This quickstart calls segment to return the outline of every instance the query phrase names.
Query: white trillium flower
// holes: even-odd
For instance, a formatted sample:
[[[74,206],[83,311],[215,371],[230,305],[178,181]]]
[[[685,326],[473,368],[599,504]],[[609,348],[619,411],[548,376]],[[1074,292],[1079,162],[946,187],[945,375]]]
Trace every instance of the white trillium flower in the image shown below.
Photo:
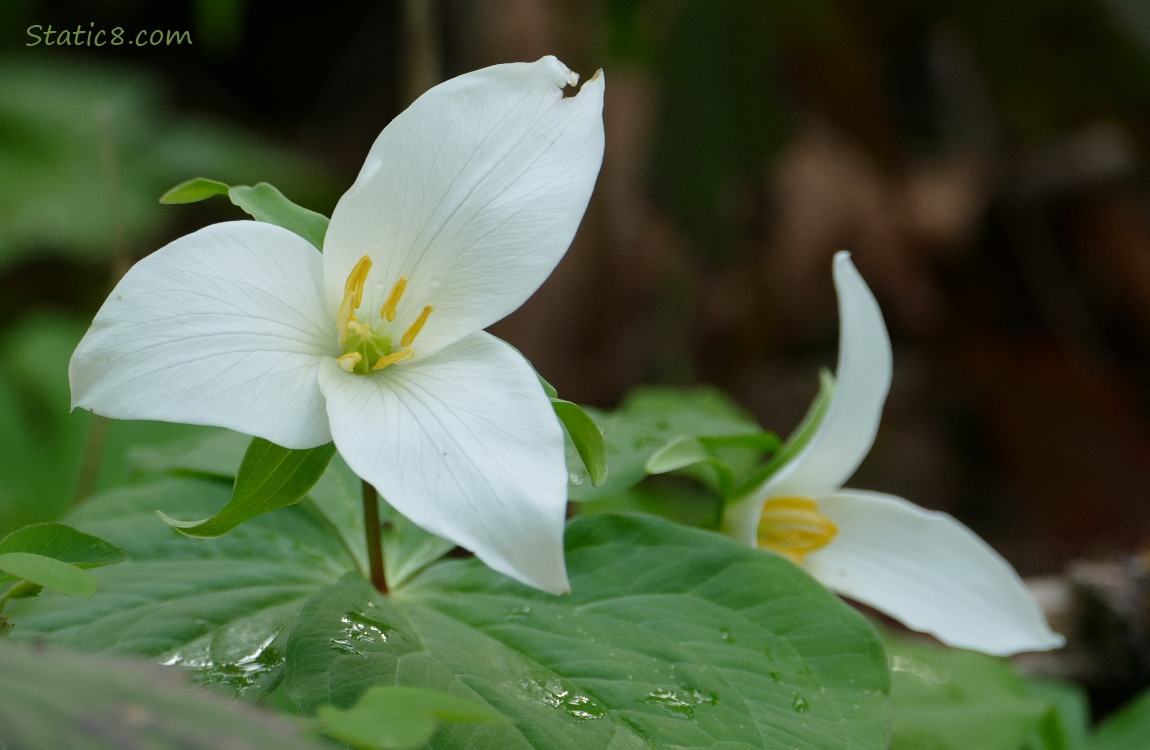
[[[744,543],[773,550],[795,562],[830,589],[886,613],[911,628],[931,634],[948,645],[1002,655],[1061,647],[1064,640],[1049,629],[1040,609],[1013,568],[973,532],[948,515],[926,510],[893,495],[842,488],[872,447],[892,377],[892,349],[880,309],[845,251],[834,257],[834,279],[839,300],[841,334],[836,384],[823,413],[811,415],[789,445],[794,454],[758,488],[729,507],[724,530]]]
[[[553,56],[531,63],[498,65],[458,77],[429,90],[381,132],[357,179],[333,211],[322,254],[304,239],[278,226],[246,220],[212,225],[176,240],[136,264],[112,291],[69,364],[73,405],[115,418],[171,421],[225,427],[298,450],[333,442],[351,468],[415,524],[471,550],[490,567],[544,591],[568,591],[562,545],[568,478],[563,431],[532,367],[514,348],[481,330],[516,310],[546,279],[570,244],[590,198],[603,156],[603,76],[597,73],[572,97],[562,92],[579,78]]]

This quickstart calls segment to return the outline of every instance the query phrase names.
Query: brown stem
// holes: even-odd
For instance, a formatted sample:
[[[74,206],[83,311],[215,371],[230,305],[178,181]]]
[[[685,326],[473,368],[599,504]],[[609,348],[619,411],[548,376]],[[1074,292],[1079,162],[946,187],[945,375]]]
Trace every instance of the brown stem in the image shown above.
[[[379,516],[378,494],[374,486],[364,480],[362,486],[364,513],[364,526],[370,573],[370,579],[374,587],[381,593],[386,594],[388,590],[384,566],[381,531]]]

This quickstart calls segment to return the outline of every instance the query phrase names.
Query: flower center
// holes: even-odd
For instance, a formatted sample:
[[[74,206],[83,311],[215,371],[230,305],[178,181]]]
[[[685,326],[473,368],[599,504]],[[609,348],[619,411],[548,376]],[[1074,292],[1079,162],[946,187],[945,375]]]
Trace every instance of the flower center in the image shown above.
[[[828,545],[837,535],[838,527],[819,511],[814,500],[802,497],[780,497],[770,499],[764,504],[757,532],[757,545],[780,554],[797,564],[801,564],[807,555]]]
[[[426,323],[433,310],[432,305],[426,305],[416,319],[401,336],[397,346],[387,328],[396,319],[398,305],[407,287],[408,279],[404,276],[398,280],[381,309],[376,331],[371,324],[357,320],[356,311],[360,307],[367,276],[373,264],[369,256],[363,255],[349,274],[337,317],[338,342],[343,352],[336,362],[348,373],[369,374],[413,357],[412,344]]]

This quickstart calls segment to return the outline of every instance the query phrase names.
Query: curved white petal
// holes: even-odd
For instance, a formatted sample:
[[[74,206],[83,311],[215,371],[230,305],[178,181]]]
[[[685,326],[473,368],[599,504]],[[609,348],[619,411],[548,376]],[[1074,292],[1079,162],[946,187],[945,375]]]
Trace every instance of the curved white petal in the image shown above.
[[[846,490],[818,500],[820,510],[838,526],[839,534],[826,548],[810,555],[803,566],[828,588],[878,609],[916,630],[929,633],[948,645],[999,655],[1057,648],[1065,641],[1049,629],[1040,609],[1012,567],[977,535],[948,515],[923,509],[895,496],[877,493]]]
[[[835,390],[823,420],[806,446],[771,478],[758,494],[761,499],[792,495],[814,497],[832,492],[840,487],[855,471],[872,446],[891,381],[892,355],[889,337],[877,302],[850,260],[849,252],[841,251],[835,254],[833,272],[839,303],[840,325],[840,341]]]
[[[563,432],[533,370],[516,350],[488,334],[479,331],[431,357],[390,367],[370,376],[347,374],[329,359],[320,371],[320,384],[327,401],[334,441],[348,465],[401,513],[425,529],[469,549],[492,568],[540,590],[564,594],[568,589],[562,546],[567,490]]]
[[[355,183],[336,205],[325,240],[324,261],[329,304],[337,309],[348,273],[362,254],[370,254],[374,263],[365,292],[361,320],[378,321],[379,310],[399,277],[410,278],[393,326],[401,334],[427,304],[435,308],[415,347],[416,356],[427,356],[470,333],[485,328],[516,309],[539,287],[567,250],[585,210],[602,160],[604,137],[602,119],[603,77],[599,73],[586,82],[576,96],[566,98],[561,90],[578,77],[552,56],[535,62],[498,65],[463,75],[430,89],[385,128],[373,146]]]
[[[244,221],[212,225],[172,242],[134,265],[110,294],[74,353],[69,368],[73,405],[113,418],[157,420],[218,426],[257,436],[290,448],[309,448],[330,441],[323,399],[318,386],[319,360],[336,348],[334,319],[326,313],[320,254],[304,239],[284,229],[264,223]]]

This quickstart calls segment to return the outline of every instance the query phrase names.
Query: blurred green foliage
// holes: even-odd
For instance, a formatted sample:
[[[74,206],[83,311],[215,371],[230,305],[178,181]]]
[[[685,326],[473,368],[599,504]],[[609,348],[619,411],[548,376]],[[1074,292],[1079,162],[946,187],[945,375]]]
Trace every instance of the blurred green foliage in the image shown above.
[[[130,248],[148,247],[175,214],[158,206],[158,197],[175,183],[205,172],[229,181],[274,180],[305,201],[313,203],[332,192],[318,167],[292,152],[266,145],[266,140],[207,119],[177,115],[166,106],[163,82],[143,70],[27,56],[0,60],[0,200],[0,270],[27,259],[49,256],[76,259],[109,258]]]

